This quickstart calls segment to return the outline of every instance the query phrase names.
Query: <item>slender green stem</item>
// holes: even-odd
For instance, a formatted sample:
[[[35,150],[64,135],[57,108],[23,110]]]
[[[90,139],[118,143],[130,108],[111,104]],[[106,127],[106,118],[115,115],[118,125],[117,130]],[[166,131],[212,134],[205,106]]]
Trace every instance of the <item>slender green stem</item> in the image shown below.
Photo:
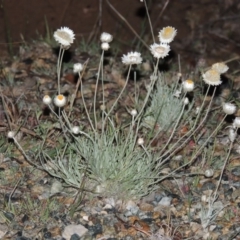
[[[160,155],[162,154],[165,149],[166,149],[173,137],[177,127],[181,119],[184,112],[185,106],[183,102],[183,105],[183,106],[180,114],[175,125],[169,138],[167,142],[163,148],[161,150],[159,154]],[[185,97],[181,100],[184,101],[184,99]],[[150,143],[151,145],[152,140]]]
[[[166,160],[165,158],[165,161],[175,154],[178,151],[189,141],[190,137],[194,135],[202,126],[202,125],[205,121],[206,120],[212,104],[213,98],[215,94],[216,89],[215,87],[213,95],[209,104],[205,115],[203,119],[199,124],[197,128],[195,128],[198,121],[204,105],[208,92],[208,91],[210,87],[209,87],[206,94],[205,95],[204,99],[199,111],[196,119],[192,128],[183,136],[169,149],[159,158],[161,158],[167,155],[168,154],[170,154]],[[179,143],[186,137],[188,138],[186,139],[185,139],[183,143],[179,145]],[[179,146],[176,148],[174,147]]]
[[[130,65],[129,68],[126,80],[124,86],[121,91],[117,98],[113,104],[107,115],[108,117],[110,114],[111,113],[118,102],[124,91],[128,83],[131,70],[132,65]]]
[[[94,115],[95,131],[97,131],[97,124],[96,109],[96,105],[97,95],[99,80],[100,75],[101,67],[103,63],[104,53],[104,51],[102,51],[102,52],[99,65],[98,70],[96,83],[94,96],[93,107]]]
[[[102,106],[105,110],[106,105],[105,107],[105,98],[104,83],[103,68],[103,61],[100,62],[101,66],[101,75],[102,91]],[[104,122],[104,111],[102,111],[102,123]],[[102,133],[104,134],[104,124],[102,124]]]
[[[224,165],[222,167],[221,174],[220,174],[218,183],[214,193],[213,200],[214,201],[216,200],[217,196],[217,192],[220,186],[223,174],[226,167],[227,163],[229,159],[230,153],[231,153],[234,141],[231,141],[231,142],[226,158],[224,162]],[[236,135],[238,129],[236,129],[235,132]]]
[[[60,87],[60,81],[61,69],[63,57],[65,50],[64,48],[60,47],[58,59],[57,66],[57,73],[58,89],[58,94],[62,93],[61,92]]]
[[[83,84],[81,84],[80,87],[81,95],[85,111],[87,115],[89,123],[90,124],[93,131],[96,132],[91,119],[89,113],[89,112],[86,105],[83,92]]]
[[[195,160],[199,153],[201,153],[203,149],[209,141],[217,132],[222,125],[225,119],[226,115],[221,121],[215,129],[209,136],[206,141],[202,144],[192,158],[186,163],[172,171],[168,174],[161,178],[162,179],[157,180],[157,182],[159,182],[167,178],[172,175],[176,172],[190,164]],[[163,160],[165,161],[159,163],[158,165],[157,163],[157,167],[158,167],[166,162],[166,160]]]
[[[144,3],[147,15],[150,28],[153,40],[154,44],[155,43],[155,39],[153,31],[153,29],[150,17],[147,4],[146,1],[147,0],[144,0]]]
[[[158,66],[159,60],[160,59],[158,59],[154,69],[154,73],[153,73],[150,85],[146,96],[142,107],[138,114],[136,118],[136,121],[141,116],[145,108],[151,93],[152,93],[153,88],[157,79]]]
[[[18,142],[16,138],[14,136],[13,138],[14,142],[18,148],[20,150],[27,161],[29,163],[39,169],[43,169],[42,168],[38,166],[38,165],[31,161],[31,160],[25,152],[21,146]]]

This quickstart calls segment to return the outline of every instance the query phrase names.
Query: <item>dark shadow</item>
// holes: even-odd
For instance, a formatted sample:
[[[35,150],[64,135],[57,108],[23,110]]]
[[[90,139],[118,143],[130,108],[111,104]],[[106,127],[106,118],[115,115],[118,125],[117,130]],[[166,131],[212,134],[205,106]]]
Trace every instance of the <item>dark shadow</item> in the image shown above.
[[[147,13],[144,5],[140,7],[136,10],[135,15],[140,18],[144,19],[147,15]]]
[[[73,56],[73,53],[69,50],[65,50],[63,57],[63,62],[66,63],[70,62]],[[53,48],[54,55],[55,53],[57,56],[58,57],[60,49],[60,47],[56,47],[58,48]]]
[[[170,54],[163,59],[160,59],[158,67],[159,71],[163,71],[166,72],[170,70],[170,65],[172,61],[176,56],[176,53],[172,50],[168,53]]]
[[[136,79],[136,81],[139,81],[141,77],[140,71],[138,69],[134,69],[134,66],[133,66],[130,72],[129,79],[130,80],[134,81],[132,80]],[[128,73],[128,69],[123,73],[125,74],[123,74],[126,79]]]

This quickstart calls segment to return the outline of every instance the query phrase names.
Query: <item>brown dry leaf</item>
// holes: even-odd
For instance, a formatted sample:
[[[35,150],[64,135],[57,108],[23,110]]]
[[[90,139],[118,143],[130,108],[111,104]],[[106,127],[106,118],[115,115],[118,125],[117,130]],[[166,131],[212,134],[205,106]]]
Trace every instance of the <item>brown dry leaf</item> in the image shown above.
[[[60,196],[58,199],[60,203],[64,203],[62,204],[69,206],[74,203],[74,198],[68,197],[66,197]]]
[[[125,228],[123,223],[119,221],[120,222],[115,223],[114,226],[115,232],[118,233],[122,232]]]
[[[129,218],[129,224],[133,226],[136,230],[147,233],[150,231],[150,226],[145,222],[141,220],[136,216],[132,216],[130,217]]]
[[[162,215],[161,212],[157,211],[154,211],[153,214],[153,219],[159,219],[161,216]]]
[[[138,231],[133,227],[131,227],[126,230],[127,234],[127,235],[134,236],[132,237],[136,236],[136,235]]]
[[[141,212],[142,211],[148,212],[146,211],[151,212],[154,210],[154,206],[151,204],[145,203],[141,203],[140,208]]]
[[[179,130],[178,134],[181,136],[184,136],[189,130],[190,129],[186,126],[181,126],[183,127]]]
[[[44,193],[45,189],[43,186],[38,185],[34,185],[31,190],[31,196],[36,199],[37,198]]]
[[[230,167],[233,167],[240,166],[240,158],[237,158],[230,161]]]
[[[129,224],[134,225],[135,222],[140,220],[139,219],[137,216],[130,216],[129,219]]]
[[[52,237],[62,236],[61,235],[62,233],[60,232],[62,232],[60,227],[56,226],[58,227],[54,227],[50,229],[49,230],[50,234],[51,232]]]
[[[76,84],[76,80],[77,80],[74,74],[70,73],[64,75],[64,80],[68,83],[72,84]]]

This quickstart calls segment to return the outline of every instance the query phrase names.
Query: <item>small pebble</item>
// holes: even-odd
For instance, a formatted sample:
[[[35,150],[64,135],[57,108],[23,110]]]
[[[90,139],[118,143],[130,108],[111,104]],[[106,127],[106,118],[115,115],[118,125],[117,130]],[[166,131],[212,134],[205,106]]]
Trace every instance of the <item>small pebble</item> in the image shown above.
[[[164,206],[170,206],[172,198],[170,197],[163,197],[158,204]]]
[[[87,229],[83,226],[79,224],[80,225],[70,225],[66,226],[62,234],[62,238],[63,236],[66,240],[70,240],[72,235],[74,234],[78,234],[78,236],[82,237],[84,235],[88,232],[88,229]]]
[[[232,174],[239,177],[240,175],[240,166],[236,166],[231,172],[232,172]]]
[[[54,181],[52,184],[50,192],[52,196],[53,195],[62,191],[63,187],[61,182],[57,181]]]
[[[78,234],[77,235],[76,233],[72,235],[70,239],[71,240],[80,240],[81,239]]]

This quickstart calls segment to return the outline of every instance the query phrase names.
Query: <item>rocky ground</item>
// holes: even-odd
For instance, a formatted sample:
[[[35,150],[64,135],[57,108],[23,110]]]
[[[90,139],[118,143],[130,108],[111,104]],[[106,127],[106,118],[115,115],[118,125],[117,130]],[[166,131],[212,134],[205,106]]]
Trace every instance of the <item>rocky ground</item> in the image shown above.
[[[61,180],[57,179],[29,164],[21,152],[7,137],[8,130],[20,130],[17,138],[29,156],[39,165],[39,161],[33,154],[42,137],[40,126],[46,121],[53,121],[52,116],[42,101],[43,96],[56,94],[57,84],[56,77],[57,49],[53,47],[52,42],[42,40],[26,43],[19,48],[15,58],[6,55],[0,57],[1,66],[0,81],[1,92],[0,121],[0,238],[5,239],[120,239],[128,240],[133,239],[210,239],[240,239],[240,154],[239,135],[233,146],[218,194],[218,198],[210,208],[211,195],[216,189],[222,166],[230,144],[227,126],[232,122],[232,118],[228,118],[224,126],[213,141],[204,150],[195,163],[176,175],[161,182],[157,191],[141,199],[128,201],[124,203],[113,198],[105,198],[84,193],[75,213],[71,217],[69,212],[76,200],[76,189],[66,188]],[[228,98],[239,107],[239,35],[236,11],[240,5],[230,1],[226,1],[217,8],[214,4],[198,9],[196,3],[192,3],[191,8],[186,10],[184,15],[187,20],[189,31],[178,29],[178,36],[174,42],[171,56],[161,63],[160,70],[165,72],[166,79],[169,84],[176,80],[179,72],[178,60],[180,55],[181,73],[184,79],[191,78],[196,82],[198,91],[196,102],[202,97],[199,67],[206,68],[217,62],[226,61],[229,67],[224,83],[218,90],[218,95],[214,98],[213,109],[219,108],[223,97]],[[92,106],[99,60],[100,56],[97,42],[90,45],[72,46],[65,56],[61,81],[62,91],[69,96],[75,91],[77,78],[72,71],[73,63],[89,61],[83,79],[83,93],[88,107]],[[104,71],[105,80],[104,85],[106,102],[110,106],[124,85],[127,69],[120,63],[123,52],[117,44],[105,58]],[[132,120],[126,110],[134,107],[133,95],[135,87],[132,75],[131,79],[115,113],[115,121],[120,125]],[[143,46],[144,64],[138,68],[138,85],[140,97],[145,95],[153,60],[147,50]],[[78,122],[85,126],[87,121],[83,115],[81,92],[79,91],[76,98],[74,113]],[[193,139],[179,155],[188,156],[193,148],[204,142],[204,135],[197,143]],[[224,115],[220,110],[213,120],[209,120],[204,131],[207,132],[214,128]],[[201,214],[206,212],[212,210],[212,219],[206,227]],[[203,174],[194,174],[202,168],[204,171],[210,168],[214,170],[213,176],[207,177]],[[175,159],[165,170],[173,169],[179,162]],[[49,143],[54,147],[56,135],[52,134]],[[101,90],[97,99],[101,99]],[[102,104],[99,100],[98,108]],[[183,125],[182,131],[186,131]],[[240,115],[237,111],[236,116]]]

